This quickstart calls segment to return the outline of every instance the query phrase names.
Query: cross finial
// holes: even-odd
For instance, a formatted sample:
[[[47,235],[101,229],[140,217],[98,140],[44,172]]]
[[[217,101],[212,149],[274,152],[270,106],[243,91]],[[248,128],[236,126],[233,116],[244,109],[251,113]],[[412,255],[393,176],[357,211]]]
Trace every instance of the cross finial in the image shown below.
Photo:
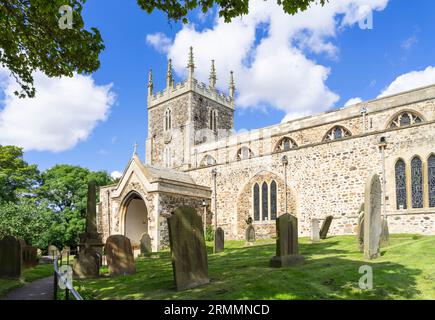
[[[194,61],[193,51],[193,47],[191,46],[189,50],[189,54],[188,65],[188,76],[189,80],[191,80],[193,79],[194,69],[195,68]]]
[[[136,142],[133,146],[134,150],[133,151],[133,156],[136,155],[137,155],[137,151],[138,145]]]
[[[215,89],[217,79],[215,67],[215,60],[210,60],[212,61],[210,74],[209,79],[209,84],[210,88]]]
[[[172,59],[169,59],[168,61],[167,74],[166,78],[167,82],[167,89],[172,88],[173,88],[174,82],[172,68]]]

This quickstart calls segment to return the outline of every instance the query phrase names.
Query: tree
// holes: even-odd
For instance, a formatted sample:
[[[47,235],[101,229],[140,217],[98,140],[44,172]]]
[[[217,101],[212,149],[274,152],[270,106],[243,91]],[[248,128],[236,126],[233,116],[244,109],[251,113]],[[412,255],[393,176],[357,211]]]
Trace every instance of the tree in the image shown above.
[[[6,235],[11,235],[26,241],[27,244],[35,246],[39,248],[46,248],[50,242],[50,234],[49,230],[53,227],[52,211],[48,210],[44,203],[36,202],[32,199],[25,198],[16,203],[8,202],[0,203],[0,238]]]
[[[50,77],[72,76],[74,72],[83,73],[92,73],[100,67],[99,54],[104,48],[103,41],[99,32],[95,27],[88,31],[84,29],[84,23],[81,15],[82,7],[87,0],[0,0],[0,65],[9,69],[21,87],[22,92],[14,92],[21,97],[33,97],[35,93],[32,73],[38,69]],[[69,5],[72,9],[73,29],[63,29],[59,27],[59,20],[61,16],[59,10],[62,5]]]
[[[99,186],[111,184],[113,181],[109,174],[103,171],[93,172],[83,167],[68,165],[57,165],[42,173],[42,183],[38,190],[38,198],[47,201],[48,206],[53,212],[53,224],[50,231],[52,242],[66,244],[72,246],[76,245],[80,234],[84,232],[86,215],[88,182],[94,179]]]
[[[0,202],[16,202],[20,196],[21,196],[31,193],[33,188],[39,183],[39,173],[36,165],[30,165],[23,160],[23,149],[15,146],[0,146]]]
[[[181,1],[173,0],[137,0],[140,7],[150,13],[151,13],[156,9],[161,10],[166,13],[169,19],[177,21],[181,19],[184,23],[188,23],[187,14],[194,9],[199,8],[205,13],[215,5],[219,6],[219,16],[224,18],[224,22],[229,22],[236,17],[248,14],[249,10],[249,0],[185,0]],[[284,12],[292,15],[305,10],[313,3],[319,3],[323,5],[329,0],[276,0],[278,4],[283,7]]]

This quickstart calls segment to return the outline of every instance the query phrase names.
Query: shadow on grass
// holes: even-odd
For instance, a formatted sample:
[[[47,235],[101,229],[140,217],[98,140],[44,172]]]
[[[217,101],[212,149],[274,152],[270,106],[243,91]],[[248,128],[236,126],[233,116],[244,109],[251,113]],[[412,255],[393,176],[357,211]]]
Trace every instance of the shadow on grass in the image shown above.
[[[356,248],[344,250],[339,240],[329,239],[328,241],[313,243],[300,243],[300,252],[306,257],[306,262],[303,266],[275,269],[268,266],[269,260],[275,253],[275,244],[263,244],[250,247],[227,248],[221,254],[208,254],[210,284],[177,293],[174,286],[170,251],[161,252],[153,257],[139,258],[136,263],[137,273],[133,275],[114,278],[107,277],[94,280],[81,281],[78,287],[85,297],[99,299],[263,299],[414,299],[421,293],[417,290],[416,278],[422,270],[412,269],[398,263],[379,261],[366,262]],[[361,275],[358,271],[361,265],[373,266],[374,290],[362,290],[357,286]],[[353,245],[350,241],[347,246]]]

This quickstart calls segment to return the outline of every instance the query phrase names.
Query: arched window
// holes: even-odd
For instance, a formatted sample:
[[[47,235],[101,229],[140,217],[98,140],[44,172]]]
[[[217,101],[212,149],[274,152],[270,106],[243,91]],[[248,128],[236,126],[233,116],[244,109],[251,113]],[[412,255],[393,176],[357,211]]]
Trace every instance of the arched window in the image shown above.
[[[210,155],[206,155],[202,160],[200,164],[201,167],[205,167],[214,165],[216,164],[216,160]]]
[[[423,120],[420,116],[413,112],[409,111],[405,111],[396,116],[390,123],[388,127],[390,128],[394,128],[407,126],[415,124],[421,123],[424,121]]]
[[[429,202],[429,207],[435,207],[435,155],[431,155],[428,159],[428,182]]]
[[[209,122],[209,126],[210,130],[215,131],[217,130],[217,112],[216,110],[212,110],[210,111]]]
[[[239,149],[237,153],[237,159],[238,161],[248,159],[252,157],[253,155],[252,150],[245,146]]]
[[[414,157],[411,162],[411,184],[412,204],[412,208],[423,208],[423,177],[422,162],[419,157]]]
[[[347,137],[352,136],[351,132],[347,129],[341,126],[335,126],[335,127],[328,131],[323,140],[324,141],[331,141],[341,139]]]
[[[395,166],[395,171],[396,193],[396,201],[397,209],[406,209],[407,207],[407,198],[406,181],[406,177],[405,162],[401,159],[399,160],[398,160]]]
[[[268,200],[269,202],[268,195],[268,186],[266,182],[263,182],[262,187],[262,220],[268,220]]]
[[[164,152],[164,157],[165,167],[171,167],[171,150],[169,146],[166,146]]]
[[[165,112],[165,120],[164,125],[165,131],[167,131],[171,129],[172,127],[171,110],[171,109],[168,108]]]
[[[271,215],[271,220],[276,220],[277,214],[277,185],[275,181],[272,181],[270,187],[270,197]]]
[[[275,149],[276,152],[283,151],[288,151],[292,149],[297,148],[298,146],[294,140],[288,137],[283,137],[278,143]]]
[[[254,219],[255,221],[259,221],[260,219],[260,196],[259,185],[256,183],[254,186],[253,193],[253,197]]]

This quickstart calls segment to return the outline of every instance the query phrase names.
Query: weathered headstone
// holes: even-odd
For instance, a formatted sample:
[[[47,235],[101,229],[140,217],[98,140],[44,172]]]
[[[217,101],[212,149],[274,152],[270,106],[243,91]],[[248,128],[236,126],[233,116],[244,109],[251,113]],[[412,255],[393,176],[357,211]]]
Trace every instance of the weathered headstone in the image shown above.
[[[311,222],[311,241],[316,242],[320,240],[320,223],[318,219],[312,219]]]
[[[224,230],[220,227],[218,227],[215,232],[214,243],[214,253],[218,253],[224,251]]]
[[[256,239],[255,234],[255,230],[252,224],[253,220],[252,217],[250,217],[246,220],[247,226],[247,227],[245,231],[245,239],[247,243],[248,244],[252,244]]]
[[[79,253],[75,256],[74,261],[73,268],[74,276],[81,279],[94,278],[99,276],[100,263],[101,258],[99,254],[96,250],[91,247],[85,247],[80,249]]]
[[[380,238],[380,247],[384,247],[389,245],[389,232],[388,223],[386,219],[382,219],[382,226]]]
[[[38,263],[37,252],[37,248],[32,246],[28,246],[28,245],[23,246],[23,242],[22,244],[22,260],[23,266],[27,268],[31,268],[35,267]]]
[[[277,240],[276,241],[276,255],[270,261],[270,267],[285,267],[294,265],[303,264],[304,260],[303,256],[299,254],[298,237],[298,222],[296,217],[287,213],[277,218],[276,223]]]
[[[59,250],[56,246],[52,245],[49,245],[48,250],[48,255],[51,257],[60,255],[60,251]]]
[[[322,226],[320,230],[320,231],[319,235],[322,240],[326,239],[328,233],[333,219],[333,216],[327,216],[325,220],[323,221]]]
[[[148,254],[152,252],[151,239],[148,233],[146,232],[142,234],[140,241],[140,248],[141,254]]]
[[[109,271],[109,275],[114,276],[134,274],[136,271],[133,253],[130,240],[126,237],[122,235],[112,235],[106,240],[105,249]]]
[[[381,206],[381,185],[379,176],[375,174],[367,181],[365,189],[364,220],[364,255],[366,259],[376,259],[380,254],[380,238],[382,229]]]
[[[14,237],[10,236],[4,236],[0,241],[0,278],[20,278],[22,269],[22,255],[21,244],[19,240]]]
[[[181,207],[176,209],[168,219],[169,238],[172,258],[173,271],[175,283],[177,290],[183,290],[195,287],[204,284],[209,283],[207,255],[206,246],[203,231],[202,217],[197,214],[195,209],[188,207]]]

